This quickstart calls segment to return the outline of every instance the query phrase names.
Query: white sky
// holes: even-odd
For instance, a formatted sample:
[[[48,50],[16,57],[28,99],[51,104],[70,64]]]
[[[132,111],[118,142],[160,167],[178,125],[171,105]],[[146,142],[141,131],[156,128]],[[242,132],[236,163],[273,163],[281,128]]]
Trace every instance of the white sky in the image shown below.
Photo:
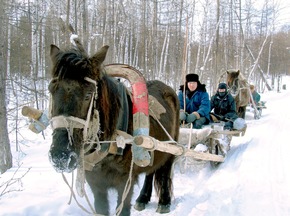
[[[287,24],[290,25],[290,1],[288,0],[275,0],[271,1],[269,0],[269,4],[274,4],[277,6],[279,15],[277,19],[278,23],[278,27],[279,26]],[[258,8],[262,8],[266,1],[264,0],[255,0],[254,3]]]

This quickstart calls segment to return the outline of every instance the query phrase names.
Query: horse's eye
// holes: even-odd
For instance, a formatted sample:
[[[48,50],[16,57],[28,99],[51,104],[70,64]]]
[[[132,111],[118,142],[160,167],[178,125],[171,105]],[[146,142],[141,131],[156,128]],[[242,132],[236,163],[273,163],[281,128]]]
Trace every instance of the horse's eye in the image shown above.
[[[90,100],[92,96],[92,93],[90,92],[88,92],[85,97],[85,100]]]

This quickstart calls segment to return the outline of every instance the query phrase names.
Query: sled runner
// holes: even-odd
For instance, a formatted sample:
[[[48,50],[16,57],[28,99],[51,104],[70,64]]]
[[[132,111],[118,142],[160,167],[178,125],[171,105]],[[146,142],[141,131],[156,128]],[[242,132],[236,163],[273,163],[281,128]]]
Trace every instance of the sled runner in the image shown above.
[[[267,108],[265,104],[266,104],[266,101],[259,101],[257,105],[255,107],[253,104],[249,104],[247,107],[247,111],[253,113],[254,113],[254,119],[260,119],[262,115],[262,110]]]

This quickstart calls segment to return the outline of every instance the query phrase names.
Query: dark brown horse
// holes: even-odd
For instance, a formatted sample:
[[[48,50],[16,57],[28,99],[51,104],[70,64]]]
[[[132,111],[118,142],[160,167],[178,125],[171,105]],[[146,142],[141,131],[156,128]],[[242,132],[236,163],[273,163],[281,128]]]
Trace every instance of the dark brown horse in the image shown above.
[[[119,91],[124,88],[122,83],[115,78],[108,75],[102,65],[109,46],[105,46],[90,58],[83,49],[77,48],[62,52],[56,45],[51,45],[51,58],[53,63],[52,78],[49,88],[51,95],[51,111],[53,134],[52,144],[49,153],[50,160],[57,172],[71,172],[75,169],[81,167],[83,155],[83,147],[88,148],[85,152],[89,154],[103,155],[107,152],[91,169],[85,170],[85,177],[94,195],[94,206],[97,214],[109,215],[109,204],[108,189],[116,189],[118,196],[118,207],[122,202],[123,206],[120,215],[130,215],[131,201],[133,190],[133,184],[137,182],[139,173],[146,173],[145,181],[140,194],[136,201],[135,208],[142,211],[150,200],[153,186],[153,178],[155,188],[159,197],[157,212],[166,213],[170,211],[172,191],[172,182],[171,173],[175,156],[158,151],[154,151],[154,158],[151,165],[144,167],[134,165],[130,176],[132,161],[132,154],[131,145],[126,144],[125,148],[112,153],[107,151],[117,129],[125,131],[127,134],[134,135],[134,126],[133,115],[136,104],[132,104],[133,100],[128,91]],[[178,141],[179,129],[179,103],[175,91],[164,83],[155,80],[146,82],[149,95],[154,97],[159,104],[164,108],[165,112],[160,112],[157,118],[149,117],[149,135],[161,141],[169,140],[168,134],[164,131],[156,119],[158,119],[173,139]],[[126,183],[130,177],[132,184],[125,199],[122,198]],[[128,111],[126,111],[124,104],[128,105]],[[121,92],[126,92],[123,98]],[[141,92],[145,97],[145,92]]]
[[[245,119],[246,107],[249,102],[250,97],[249,86],[247,81],[242,75],[239,70],[231,69],[227,71],[227,83],[229,87],[229,91],[235,99],[236,103],[236,109],[239,117]]]

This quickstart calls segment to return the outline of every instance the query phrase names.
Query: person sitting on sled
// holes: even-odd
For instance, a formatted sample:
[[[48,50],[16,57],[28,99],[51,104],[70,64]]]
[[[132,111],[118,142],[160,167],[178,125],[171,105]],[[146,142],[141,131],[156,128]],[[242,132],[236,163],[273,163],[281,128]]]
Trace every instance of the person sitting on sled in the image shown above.
[[[228,92],[226,83],[219,83],[218,88],[216,94],[211,97],[211,102],[210,100],[211,106],[211,112],[213,109],[213,111],[210,115],[213,122],[225,121],[224,129],[225,130],[232,130],[233,128],[233,123],[238,117],[236,110],[236,104],[234,99],[232,95]]]
[[[254,104],[257,106],[259,105],[260,99],[261,97],[259,93],[255,90],[255,86],[254,85],[250,85],[251,95],[252,93],[252,98],[250,98],[250,102],[252,105],[254,100]],[[252,99],[253,97],[253,101]]]
[[[209,115],[210,109],[210,102],[208,93],[206,91],[205,84],[201,84],[199,80],[199,76],[196,74],[186,74],[186,80],[185,84],[180,86],[178,97],[180,104],[180,120],[186,123],[193,123],[193,128],[200,129],[204,125],[209,123],[210,119]],[[185,105],[184,102],[184,95],[185,97]]]

